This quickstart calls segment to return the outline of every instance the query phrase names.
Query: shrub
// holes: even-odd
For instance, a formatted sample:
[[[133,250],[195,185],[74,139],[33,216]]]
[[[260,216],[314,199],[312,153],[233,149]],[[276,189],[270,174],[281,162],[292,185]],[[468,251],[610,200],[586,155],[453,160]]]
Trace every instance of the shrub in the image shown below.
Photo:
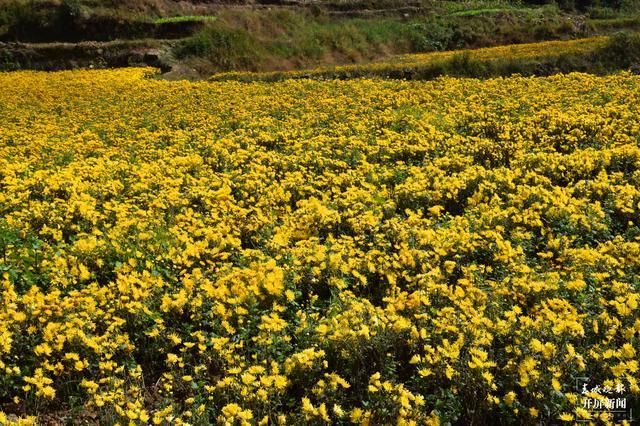
[[[640,34],[627,31],[622,31],[613,35],[607,45],[598,51],[596,54],[603,63],[622,68],[628,68],[640,62]]]
[[[259,44],[245,29],[233,29],[220,24],[214,23],[183,42],[177,52],[178,57],[205,57],[215,65],[225,70],[238,69],[236,68],[251,69],[256,68],[262,61],[264,56],[263,49]]]

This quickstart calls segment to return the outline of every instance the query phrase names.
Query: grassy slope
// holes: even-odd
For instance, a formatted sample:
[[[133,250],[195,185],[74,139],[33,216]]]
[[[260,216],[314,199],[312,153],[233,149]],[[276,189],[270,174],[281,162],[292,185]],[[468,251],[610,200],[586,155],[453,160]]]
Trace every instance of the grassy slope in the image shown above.
[[[583,39],[563,41],[555,41],[485,48],[474,50],[463,50],[398,56],[392,60],[358,65],[352,65],[283,72],[232,72],[215,74],[211,79],[218,81],[232,80],[245,81],[277,81],[287,79],[309,78],[318,79],[342,79],[358,77],[374,77],[416,79],[428,79],[443,75],[478,77],[507,76],[515,73],[525,75],[545,75],[561,72],[581,71],[602,74],[623,69],[638,69],[640,65],[640,33],[621,32],[612,36],[602,36]]]
[[[335,64],[356,63],[388,57],[399,54],[489,46],[563,38],[573,38],[587,35],[583,21],[574,15],[565,14],[551,7],[537,8],[511,8],[505,9],[485,9],[469,14],[469,10],[461,16],[459,10],[445,10],[438,13],[418,14],[407,16],[383,16],[346,18],[288,10],[235,11],[229,10],[219,13],[217,20],[176,48],[175,56],[204,74],[228,70],[283,70]]]

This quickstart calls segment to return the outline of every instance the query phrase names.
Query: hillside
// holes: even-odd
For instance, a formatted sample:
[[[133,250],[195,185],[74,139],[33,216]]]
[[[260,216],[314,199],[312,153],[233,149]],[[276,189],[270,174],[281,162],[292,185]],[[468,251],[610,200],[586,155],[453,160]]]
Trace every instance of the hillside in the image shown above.
[[[379,61],[401,54],[472,48],[550,40],[579,38],[611,33],[621,29],[634,29],[640,27],[640,21],[631,8],[562,9],[555,5],[525,5],[499,1],[448,2],[388,0],[384,1],[243,1],[214,2],[154,0],[118,1],[88,0],[3,0],[0,12],[0,69],[35,69],[50,70],[83,67],[99,68],[144,65],[161,68],[168,78],[199,78],[223,71],[255,71],[288,70]]]
[[[444,75],[487,78],[517,74],[521,75],[542,76],[576,71],[603,74],[626,70],[636,73],[640,72],[640,34],[632,32],[621,32],[611,36],[602,36],[580,39],[517,44],[473,49],[466,49],[395,56],[389,60],[360,64],[321,67],[310,69],[288,71],[254,72],[237,71],[217,73],[210,77],[210,81],[264,81],[269,82],[293,79],[346,79],[367,77],[417,80],[429,80]]]

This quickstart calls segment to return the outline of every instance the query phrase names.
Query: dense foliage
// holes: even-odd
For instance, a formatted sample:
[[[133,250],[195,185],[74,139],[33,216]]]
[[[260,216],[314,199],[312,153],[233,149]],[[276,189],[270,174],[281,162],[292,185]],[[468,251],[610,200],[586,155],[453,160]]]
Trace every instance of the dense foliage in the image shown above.
[[[0,74],[0,404],[0,424],[19,417],[56,415],[109,423],[240,424],[519,424],[572,422],[590,415],[581,405],[575,378],[587,376],[592,383],[626,387],[630,406],[638,407],[638,360],[640,324],[640,78],[627,74],[599,78],[583,74],[486,80],[443,78],[430,82],[366,80],[332,81],[291,80],[272,84],[163,82],[144,78],[145,69],[116,71],[24,72]]]

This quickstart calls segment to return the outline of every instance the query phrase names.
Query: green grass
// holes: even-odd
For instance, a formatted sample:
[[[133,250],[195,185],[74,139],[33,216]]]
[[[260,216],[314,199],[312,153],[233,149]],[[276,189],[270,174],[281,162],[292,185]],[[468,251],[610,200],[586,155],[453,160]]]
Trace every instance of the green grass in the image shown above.
[[[640,27],[640,14],[639,16],[625,17],[615,18],[595,19],[591,19],[587,20],[587,25],[595,31],[606,31],[622,29],[627,29],[631,28]]]
[[[184,22],[212,22],[218,19],[217,17],[212,15],[186,15],[184,16],[175,16],[158,18],[153,22],[156,24],[181,23]]]
[[[494,8],[476,9],[460,11],[452,13],[451,12],[451,16],[474,16],[484,14],[490,14],[506,12],[512,11],[515,9],[511,8],[504,7],[502,8]]]
[[[406,23],[394,18],[380,18],[372,19],[356,18],[332,20],[328,18],[318,18],[303,13],[282,10],[278,11],[245,11],[241,15],[228,13],[215,22],[208,23],[206,27],[192,37],[182,42],[175,52],[177,57],[183,59],[192,58],[201,63],[205,60],[213,70],[289,68],[323,63],[356,62],[385,56],[389,50],[411,51],[413,40],[411,31],[418,32]]]
[[[204,29],[182,43],[176,53],[179,58],[198,57],[209,61],[222,69],[256,69],[262,62],[265,52],[261,45],[245,31],[241,29],[229,28],[216,23]]]
[[[485,0],[463,1],[454,1],[448,0],[446,1],[436,1],[431,3],[432,6],[439,8],[441,12],[452,13],[474,9],[491,9],[508,7],[512,7],[514,6],[512,2],[499,0]]]

